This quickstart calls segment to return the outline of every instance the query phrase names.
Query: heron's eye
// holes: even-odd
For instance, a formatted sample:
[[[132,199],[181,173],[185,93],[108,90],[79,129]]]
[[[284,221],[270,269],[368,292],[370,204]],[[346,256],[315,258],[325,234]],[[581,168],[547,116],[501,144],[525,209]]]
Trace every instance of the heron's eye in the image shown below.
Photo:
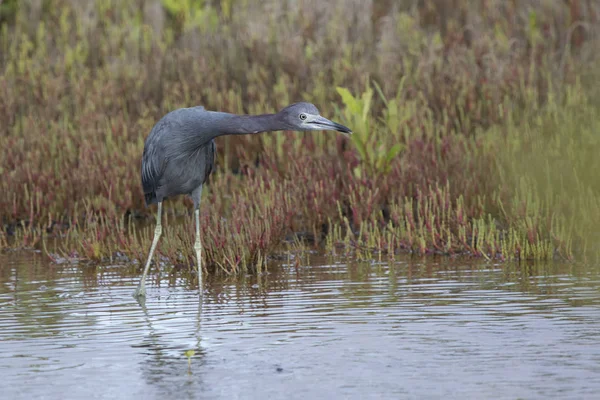
[[[307,119],[307,115],[305,114],[300,114],[299,117],[301,120],[305,120]]]

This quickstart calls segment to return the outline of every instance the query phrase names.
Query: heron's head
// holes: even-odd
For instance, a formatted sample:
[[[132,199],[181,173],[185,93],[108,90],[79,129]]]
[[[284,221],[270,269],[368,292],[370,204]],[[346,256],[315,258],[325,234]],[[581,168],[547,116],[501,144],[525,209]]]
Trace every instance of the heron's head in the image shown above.
[[[288,125],[291,130],[305,131],[316,130],[331,130],[340,132],[347,135],[351,134],[352,132],[349,128],[320,116],[318,109],[313,104],[305,102],[300,102],[287,106],[278,113],[281,119]]]

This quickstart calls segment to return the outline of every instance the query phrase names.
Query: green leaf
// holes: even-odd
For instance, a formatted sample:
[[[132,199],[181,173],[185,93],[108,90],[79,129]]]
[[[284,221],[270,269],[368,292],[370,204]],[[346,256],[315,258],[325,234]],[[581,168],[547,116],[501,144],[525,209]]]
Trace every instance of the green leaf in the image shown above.
[[[341,87],[336,87],[336,89],[346,107],[348,108],[352,115],[359,115],[361,111],[361,108],[358,100],[356,100],[349,90],[345,88]]]
[[[362,119],[363,121],[367,121],[370,110],[371,102],[373,95],[373,90],[369,87],[367,87],[367,89],[362,95],[362,101],[363,105],[362,110]]]
[[[374,85],[377,92],[380,98],[384,103],[384,104],[387,108],[388,104],[388,102],[380,86],[377,82],[373,81],[373,85]]]
[[[189,358],[195,355],[195,350],[186,350],[184,353],[185,356]]]
[[[387,153],[385,157],[385,161],[389,164],[394,158],[398,156],[399,153],[403,150],[404,146],[404,145],[400,143],[395,143],[397,144],[393,145]]]
[[[367,151],[365,147],[365,145],[358,137],[352,136],[352,140],[359,154],[363,160],[367,160]]]

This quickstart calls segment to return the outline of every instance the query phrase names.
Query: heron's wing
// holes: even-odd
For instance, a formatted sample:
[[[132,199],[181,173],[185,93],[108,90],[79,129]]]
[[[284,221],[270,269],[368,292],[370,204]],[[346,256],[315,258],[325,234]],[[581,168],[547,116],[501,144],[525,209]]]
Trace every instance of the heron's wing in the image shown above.
[[[161,171],[164,170],[164,164],[157,153],[157,145],[151,143],[145,146],[142,159],[142,185],[145,194],[152,193],[156,190],[156,188],[161,175]]]
[[[167,161],[162,141],[163,133],[166,124],[162,120],[154,127],[145,143],[142,159],[142,166],[141,170],[142,180],[142,184],[145,195],[153,196],[159,184],[161,178],[166,167]]]
[[[216,145],[213,139],[209,144],[208,153],[208,157],[206,157],[206,159],[205,176],[204,181],[206,181],[212,172],[213,170],[214,163],[216,151]]]

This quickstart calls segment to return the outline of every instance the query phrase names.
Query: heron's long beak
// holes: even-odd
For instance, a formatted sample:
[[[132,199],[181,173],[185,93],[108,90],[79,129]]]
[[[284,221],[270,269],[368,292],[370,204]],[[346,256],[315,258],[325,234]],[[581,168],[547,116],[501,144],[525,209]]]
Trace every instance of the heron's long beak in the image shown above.
[[[348,127],[329,120],[321,116],[316,116],[313,120],[308,122],[309,124],[313,126],[317,129],[328,130],[334,130],[342,133],[347,135],[351,135],[352,131]]]

